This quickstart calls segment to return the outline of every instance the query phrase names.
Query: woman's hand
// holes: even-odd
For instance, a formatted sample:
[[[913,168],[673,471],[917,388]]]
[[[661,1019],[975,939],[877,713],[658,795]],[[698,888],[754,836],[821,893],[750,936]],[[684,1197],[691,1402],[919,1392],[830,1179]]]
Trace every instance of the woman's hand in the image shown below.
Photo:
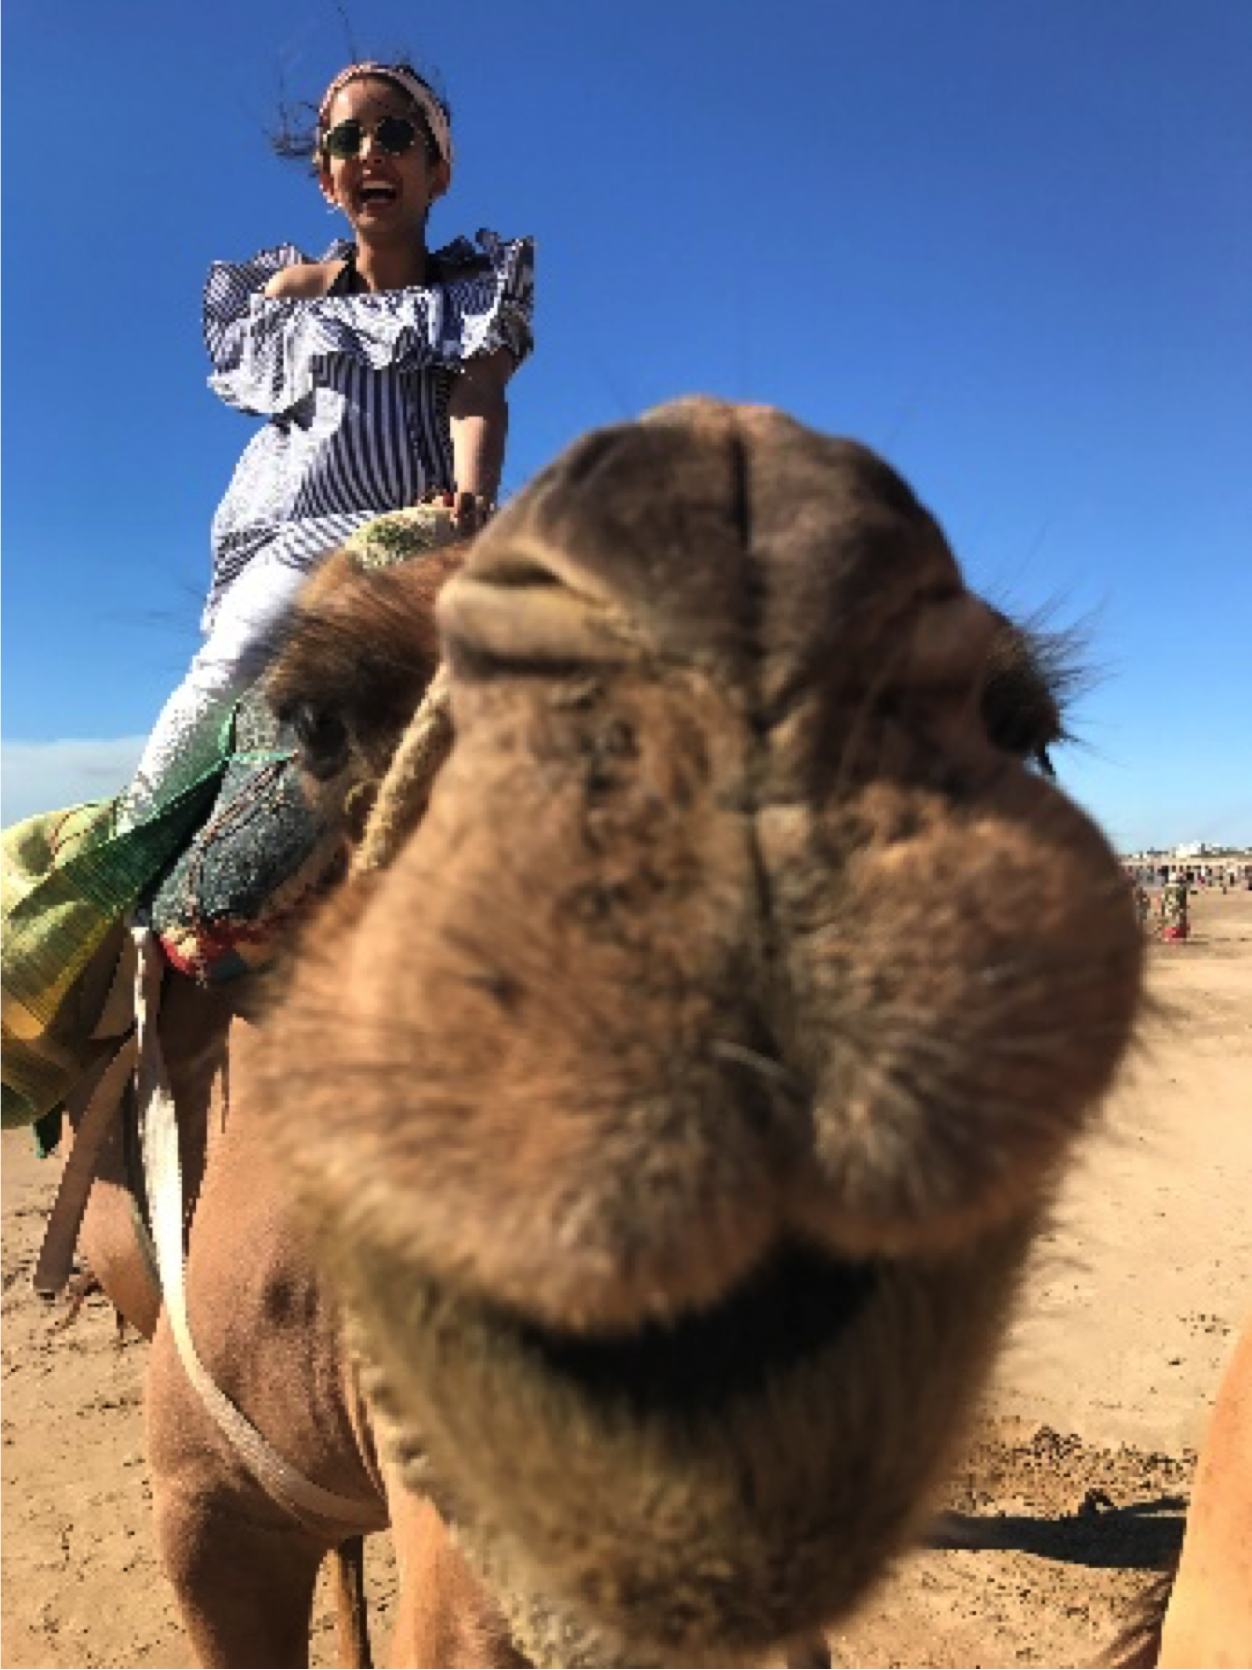
[[[425,491],[419,502],[423,504],[440,504],[448,509],[453,526],[462,537],[468,537],[481,530],[494,512],[495,506],[487,500],[486,496],[468,491],[448,492],[437,489]]]
[[[469,537],[482,529],[494,510],[494,505],[488,501],[486,495],[469,491],[458,491],[452,498],[451,510],[453,523],[461,537]]]

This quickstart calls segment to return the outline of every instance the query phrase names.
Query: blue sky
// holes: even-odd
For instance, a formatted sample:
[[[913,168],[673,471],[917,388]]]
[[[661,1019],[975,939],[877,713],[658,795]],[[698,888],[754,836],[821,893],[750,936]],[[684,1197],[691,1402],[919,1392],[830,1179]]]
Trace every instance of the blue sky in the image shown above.
[[[734,0],[458,0],[453,6],[343,0],[359,55],[411,55],[439,74],[453,102],[459,173],[430,230],[435,242],[481,226],[538,237],[537,353],[515,380],[506,486],[517,489],[579,432],[692,390],[771,403],[884,451],[937,513],[974,585],[1009,607],[1086,623],[1099,681],[1074,715],[1085,744],[1060,756],[1063,779],[1123,846],[1196,839],[1252,843],[1252,212],[1252,5],[1246,0]],[[313,99],[350,54],[340,7],[218,0],[211,12],[149,0],[6,0],[3,18],[3,819],[116,790],[197,643],[211,514],[253,425],[207,391],[199,298],[207,265],[289,239],[317,255],[339,230],[301,168],[272,159],[265,138],[282,91]]]

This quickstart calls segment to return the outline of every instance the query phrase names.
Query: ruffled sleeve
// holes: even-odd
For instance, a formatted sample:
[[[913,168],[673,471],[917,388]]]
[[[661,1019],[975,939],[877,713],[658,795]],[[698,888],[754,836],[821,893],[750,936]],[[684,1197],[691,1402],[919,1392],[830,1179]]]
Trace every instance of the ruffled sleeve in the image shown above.
[[[476,240],[481,256],[465,238],[439,253],[439,259],[452,269],[445,283],[448,297],[448,333],[444,344],[458,361],[491,353],[506,346],[519,364],[533,349],[534,240],[529,237],[506,242],[486,229],[478,231]],[[467,269],[463,278],[458,275],[456,261],[461,256]]]
[[[311,258],[290,243],[260,252],[248,261],[238,263],[214,262],[210,269],[204,292],[203,325],[206,348],[216,373],[225,373],[239,364],[252,301],[276,273],[290,266],[310,264]]]
[[[463,360],[507,346],[519,361],[530,351],[533,298],[533,240],[504,241],[489,232],[479,232],[476,247],[463,238],[436,255],[442,275],[439,283],[400,290],[310,298],[270,298],[261,293],[274,272],[310,259],[290,244],[267,250],[243,263],[214,263],[205,291],[205,340],[214,369],[208,384],[229,406],[271,418],[292,410],[313,393],[329,362],[340,355],[372,369],[416,372],[434,367],[455,369]],[[348,246],[338,243],[322,259],[343,255]]]

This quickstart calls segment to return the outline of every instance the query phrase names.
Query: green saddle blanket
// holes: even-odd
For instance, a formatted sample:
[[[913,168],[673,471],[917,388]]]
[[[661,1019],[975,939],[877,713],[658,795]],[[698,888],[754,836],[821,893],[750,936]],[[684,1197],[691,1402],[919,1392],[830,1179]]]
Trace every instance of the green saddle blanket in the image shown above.
[[[101,958],[115,959],[120,925],[145,890],[186,842],[210,803],[220,775],[220,766],[183,790],[153,818],[121,834],[116,830],[116,801],[86,804],[28,819],[3,832],[0,842],[0,909],[4,931],[2,953],[3,1127],[33,1123],[56,1107],[107,1046],[94,1038],[96,1015],[87,1012],[99,987]]]

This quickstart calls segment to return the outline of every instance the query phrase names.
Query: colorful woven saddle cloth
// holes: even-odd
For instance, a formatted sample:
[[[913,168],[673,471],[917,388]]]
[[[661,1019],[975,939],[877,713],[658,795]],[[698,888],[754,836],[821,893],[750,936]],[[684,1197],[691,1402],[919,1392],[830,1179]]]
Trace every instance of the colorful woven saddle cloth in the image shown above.
[[[233,980],[271,960],[291,924],[340,873],[345,852],[343,824],[328,825],[307,799],[295,763],[295,737],[273,717],[259,685],[238,704],[218,790],[205,820],[151,895],[148,917],[171,963],[206,984]],[[445,506],[431,504],[393,513],[363,525],[344,546],[358,567],[372,569],[407,561],[453,541],[455,533]]]
[[[215,793],[200,824],[151,893],[139,902],[136,916],[154,929],[170,963],[206,984],[235,979],[271,959],[285,928],[329,879],[342,845],[342,831],[328,826],[310,807],[296,771],[294,737],[272,717],[260,691],[253,689],[236,706]]]
[[[4,1125],[33,1123],[56,1109],[110,1046],[96,1034],[102,994],[108,991],[125,917],[135,916],[152,926],[172,964],[206,984],[234,980],[273,959],[293,923],[338,876],[344,852],[344,831],[315,812],[302,790],[292,735],[273,718],[259,686],[244,697],[224,727],[217,761],[192,781],[180,784],[151,817],[123,833],[116,828],[116,801],[83,806],[31,819],[3,833],[2,960]],[[448,544],[456,537],[446,507],[426,504],[369,522],[347,542],[347,549],[362,568],[386,567]]]

